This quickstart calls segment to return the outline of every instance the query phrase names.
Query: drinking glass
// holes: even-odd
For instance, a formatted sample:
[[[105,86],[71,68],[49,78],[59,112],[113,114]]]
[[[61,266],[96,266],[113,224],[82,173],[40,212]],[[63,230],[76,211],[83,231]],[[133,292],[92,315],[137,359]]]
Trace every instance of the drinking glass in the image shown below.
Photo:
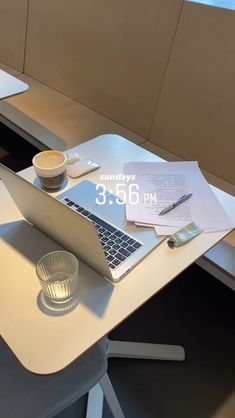
[[[40,283],[44,293],[48,298],[54,302],[61,303],[69,300],[76,294],[78,287],[79,264],[77,258],[72,254],[68,252],[64,251],[55,251],[47,254],[41,258],[38,262],[36,266],[36,272]]]

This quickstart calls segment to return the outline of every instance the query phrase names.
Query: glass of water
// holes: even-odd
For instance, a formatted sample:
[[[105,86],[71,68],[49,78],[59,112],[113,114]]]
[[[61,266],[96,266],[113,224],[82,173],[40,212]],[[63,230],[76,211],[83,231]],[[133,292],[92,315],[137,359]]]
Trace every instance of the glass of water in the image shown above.
[[[38,262],[36,266],[36,272],[40,282],[42,288],[44,293],[48,298],[54,302],[60,303],[67,301],[73,297],[76,293],[78,289],[78,285],[79,265],[77,258],[72,254],[68,252],[64,251],[55,251],[47,254],[41,258]]]

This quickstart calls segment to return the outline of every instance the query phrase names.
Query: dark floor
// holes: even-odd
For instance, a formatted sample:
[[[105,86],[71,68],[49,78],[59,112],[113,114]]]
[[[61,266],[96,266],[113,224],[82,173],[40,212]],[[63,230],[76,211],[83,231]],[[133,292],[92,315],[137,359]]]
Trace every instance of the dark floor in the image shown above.
[[[108,372],[126,418],[235,418],[235,341],[234,320],[235,316],[234,293],[214,278],[194,264],[110,334],[110,338],[131,341],[137,341],[176,344],[182,344],[186,351],[186,360],[182,362],[169,362],[145,360],[115,359],[110,359]],[[32,157],[39,151],[7,128],[0,124],[0,161],[15,171],[31,166]],[[85,418],[86,396],[60,414],[54,418]],[[105,403],[103,418],[111,418],[110,411]]]
[[[30,144],[13,131],[6,126],[0,122],[0,162],[10,168],[16,172],[21,170],[32,165],[32,157],[40,151],[37,148]]]
[[[194,264],[116,329],[109,336],[114,339],[149,342],[176,344],[182,344],[186,351],[186,360],[182,362],[169,362],[145,360],[110,359],[108,372],[116,393],[122,406],[126,418],[235,418],[234,404],[235,394],[235,343],[234,320],[235,316],[234,293],[228,288]],[[62,413],[55,418],[85,418],[86,399],[82,399]],[[105,405],[104,418],[112,418],[107,406]],[[229,400],[234,391],[233,398]]]

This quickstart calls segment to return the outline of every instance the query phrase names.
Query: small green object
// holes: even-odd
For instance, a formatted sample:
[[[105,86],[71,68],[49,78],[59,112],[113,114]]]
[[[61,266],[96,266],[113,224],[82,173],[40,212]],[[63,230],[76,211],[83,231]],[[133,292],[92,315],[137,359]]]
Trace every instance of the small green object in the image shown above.
[[[172,235],[167,242],[169,247],[172,248],[176,248],[186,244],[202,232],[203,232],[203,229],[201,228],[193,222],[192,222]]]

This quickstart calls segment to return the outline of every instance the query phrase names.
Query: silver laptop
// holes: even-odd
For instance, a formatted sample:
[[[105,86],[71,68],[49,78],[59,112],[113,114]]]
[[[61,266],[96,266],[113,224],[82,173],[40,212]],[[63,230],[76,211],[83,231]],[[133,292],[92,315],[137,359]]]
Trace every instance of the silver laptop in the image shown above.
[[[105,277],[113,282],[119,281],[152,250],[161,243],[164,237],[158,238],[153,230],[149,228],[137,227],[126,220],[124,205],[117,204],[116,195],[106,192],[106,203],[102,205],[97,204],[97,196],[99,192],[95,183],[84,181],[68,190],[55,198],[4,166],[0,163],[0,177],[25,219],[66,248]]]

